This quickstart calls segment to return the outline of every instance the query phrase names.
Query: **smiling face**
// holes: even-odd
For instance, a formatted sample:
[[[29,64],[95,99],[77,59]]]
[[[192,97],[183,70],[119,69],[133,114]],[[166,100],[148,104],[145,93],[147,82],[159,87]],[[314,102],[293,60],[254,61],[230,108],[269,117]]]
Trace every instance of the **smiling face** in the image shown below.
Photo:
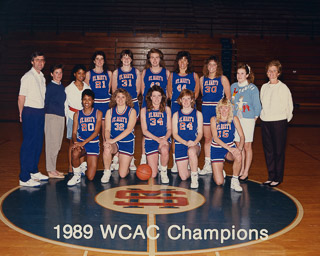
[[[159,67],[160,65],[160,57],[158,53],[151,53],[150,58],[151,59],[149,59],[152,66],[153,67]]]
[[[220,111],[222,117],[225,119],[228,117],[230,109],[229,106],[225,105],[223,105],[219,107],[219,111]]]
[[[184,95],[181,99],[182,108],[185,109],[190,108],[191,106],[192,100],[191,96],[187,95],[185,97]]]
[[[77,70],[74,74],[74,78],[75,76],[76,81],[81,82],[83,82],[85,78],[85,71],[82,69]]]
[[[84,109],[91,109],[94,103],[94,101],[92,97],[88,95],[84,95],[82,99],[82,104]]]
[[[182,58],[178,60],[179,69],[182,70],[186,70],[188,67],[189,62],[188,61],[187,57],[183,56],[185,57],[182,57]]]
[[[39,73],[40,73],[40,71],[44,68],[45,62],[45,57],[43,56],[38,56],[34,58],[31,62],[32,65],[35,70]]]
[[[116,96],[116,102],[118,106],[124,106],[126,103],[126,96],[122,93],[118,93]]]
[[[62,79],[63,73],[62,69],[60,68],[56,69],[51,74],[51,75],[53,79],[53,81],[57,82],[55,83],[60,83]]]
[[[130,56],[126,54],[127,55],[124,55],[121,59],[122,65],[125,66],[131,66],[131,64],[132,60]]]
[[[102,68],[105,62],[104,57],[101,55],[97,55],[94,60],[95,61],[93,61],[96,67]]]
[[[161,102],[162,98],[162,97],[161,93],[157,91],[153,91],[151,97],[150,96],[153,106],[159,106]]]
[[[237,70],[237,79],[239,83],[242,83],[247,80],[247,79],[249,75],[247,73],[246,75],[246,70],[242,68],[241,68]]]
[[[276,83],[278,80],[279,74],[280,76],[278,68],[275,66],[269,66],[267,71],[267,75],[271,83]]]
[[[213,60],[211,60],[208,64],[207,66],[209,73],[216,73],[217,69],[217,65],[218,66],[216,62]]]

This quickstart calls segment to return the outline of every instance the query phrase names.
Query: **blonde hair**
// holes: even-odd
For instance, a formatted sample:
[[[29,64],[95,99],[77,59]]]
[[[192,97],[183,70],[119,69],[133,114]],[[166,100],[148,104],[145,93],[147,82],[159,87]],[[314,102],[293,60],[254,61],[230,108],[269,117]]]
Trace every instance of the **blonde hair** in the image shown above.
[[[126,105],[132,108],[134,107],[134,104],[133,104],[131,95],[124,89],[122,88],[120,88],[116,90],[112,95],[110,100],[109,107],[110,109],[115,107],[116,105],[117,107],[116,98],[119,93],[120,93],[124,94],[126,98]]]
[[[274,66],[277,68],[279,76],[281,75],[282,71],[282,65],[279,60],[273,60],[268,63],[267,64],[265,69],[267,73],[269,68],[269,67]]]
[[[230,123],[233,121],[233,111],[231,102],[225,97],[223,97],[218,103],[216,107],[216,121],[218,124],[221,120],[221,116],[220,107],[224,106],[228,106],[229,110],[229,114],[227,118],[227,122]]]

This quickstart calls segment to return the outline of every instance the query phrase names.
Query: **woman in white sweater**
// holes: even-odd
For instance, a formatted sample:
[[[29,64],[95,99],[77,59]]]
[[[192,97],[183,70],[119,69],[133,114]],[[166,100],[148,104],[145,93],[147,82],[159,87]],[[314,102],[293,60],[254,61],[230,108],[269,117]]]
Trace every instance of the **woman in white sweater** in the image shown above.
[[[262,86],[260,94],[260,98],[262,106],[262,110],[260,115],[261,121],[262,139],[268,172],[268,180],[262,184],[267,185],[274,187],[278,186],[283,180],[285,155],[285,151],[287,132],[287,123],[293,118],[293,105],[291,93],[288,87],[278,79],[282,70],[282,64],[277,60],[273,60],[267,64],[266,69],[267,75],[270,81]]]

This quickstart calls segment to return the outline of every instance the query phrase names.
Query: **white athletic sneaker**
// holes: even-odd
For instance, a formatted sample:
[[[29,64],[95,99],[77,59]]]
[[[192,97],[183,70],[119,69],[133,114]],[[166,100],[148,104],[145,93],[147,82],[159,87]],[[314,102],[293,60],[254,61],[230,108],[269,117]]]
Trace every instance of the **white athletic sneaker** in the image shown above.
[[[36,173],[31,173],[31,179],[33,179],[35,181],[46,181],[50,178],[48,176],[41,174],[43,173],[38,172]]]
[[[113,170],[118,170],[119,168],[119,164],[118,157],[114,157],[110,168],[111,172]]]
[[[111,171],[109,170],[104,170],[104,171],[103,175],[101,179],[101,183],[108,183],[110,179],[111,173]]]
[[[177,166],[175,161],[174,164],[172,168],[171,169],[171,173],[178,173],[178,171]]]
[[[85,176],[85,173],[87,169],[87,162],[86,161],[84,162],[80,165],[81,176]]]
[[[191,188],[197,188],[199,187],[198,178],[198,173],[196,172],[191,172]]]
[[[212,169],[211,164],[210,162],[205,162],[205,165],[204,165],[202,170],[199,170],[199,175],[203,175],[210,174],[212,173]]]
[[[242,188],[240,185],[240,183],[238,179],[236,178],[232,178],[231,181],[231,189],[235,190],[237,192],[242,192],[243,189]]]
[[[169,183],[169,179],[167,175],[167,170],[161,170],[160,174],[161,178],[161,183]]]
[[[135,165],[134,161],[135,161],[134,157],[133,157],[130,164],[129,169],[133,171],[137,170],[137,167]]]
[[[74,176],[68,181],[67,185],[69,186],[73,186],[81,182],[81,173],[74,173]]]
[[[40,182],[33,180],[35,179],[30,178],[28,181],[24,182],[20,180],[19,179],[19,184],[20,186],[29,187],[40,187]]]
[[[140,162],[140,165],[148,163],[147,162],[146,155],[144,154],[142,154]]]
[[[223,171],[223,177],[225,178],[226,177],[226,173],[224,169]]]

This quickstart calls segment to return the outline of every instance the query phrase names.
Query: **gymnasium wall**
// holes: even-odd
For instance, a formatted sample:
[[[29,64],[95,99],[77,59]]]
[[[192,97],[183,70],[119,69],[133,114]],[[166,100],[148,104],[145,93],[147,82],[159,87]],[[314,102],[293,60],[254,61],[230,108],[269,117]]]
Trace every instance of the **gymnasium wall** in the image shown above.
[[[229,60],[231,67],[231,83],[235,81],[236,66],[237,62],[245,62],[251,66],[256,78],[255,83],[259,87],[267,81],[265,73],[265,63],[274,58],[278,58],[283,65],[283,73],[280,79],[288,85],[291,90],[295,103],[305,105],[318,105],[320,94],[320,65],[318,61],[320,54],[317,38],[312,40],[308,37],[291,38],[279,37],[265,37],[253,36],[229,37],[214,35],[215,36],[190,34],[186,38],[185,34],[163,34],[162,36],[149,34],[112,34],[108,36],[106,33],[64,33],[58,34],[41,32],[32,34],[28,33],[12,33],[2,36],[0,43],[1,60],[0,65],[0,90],[2,97],[0,106],[7,111],[2,112],[0,121],[18,121],[17,99],[21,77],[30,67],[30,54],[36,50],[44,51],[47,61],[43,72],[49,82],[49,66],[55,63],[61,63],[65,65],[63,83],[66,87],[70,82],[71,69],[76,64],[84,64],[89,68],[90,60],[92,53],[97,50],[103,50],[107,56],[107,63],[110,70],[114,70],[119,62],[119,54],[124,49],[131,49],[134,54],[134,66],[142,71],[148,50],[152,48],[159,48],[164,52],[167,69],[173,70],[174,60],[177,52],[181,50],[187,50],[191,52],[195,70],[201,77],[204,58],[213,54],[225,57],[222,43],[229,40],[232,46]]]

